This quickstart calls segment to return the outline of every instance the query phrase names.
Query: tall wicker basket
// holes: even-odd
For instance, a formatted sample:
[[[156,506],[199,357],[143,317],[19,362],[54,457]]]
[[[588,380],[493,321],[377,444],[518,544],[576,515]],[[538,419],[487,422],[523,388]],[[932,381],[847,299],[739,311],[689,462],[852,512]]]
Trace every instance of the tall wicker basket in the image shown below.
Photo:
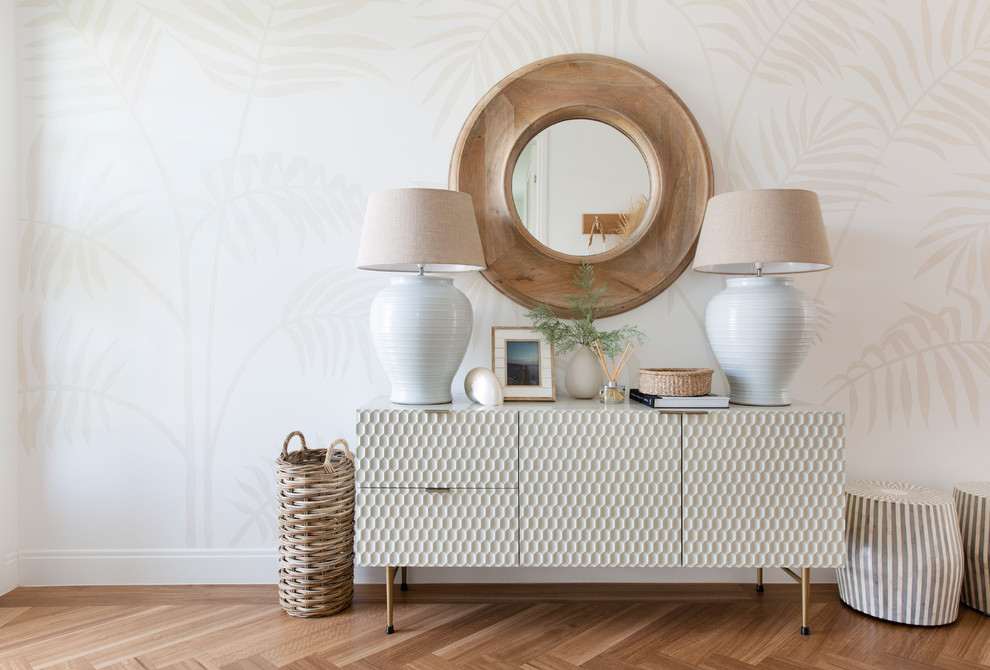
[[[308,450],[302,433],[295,431],[286,437],[277,465],[279,537],[279,594],[281,606],[290,615],[305,617],[329,615],[349,607],[353,594],[353,554],[355,494],[354,459],[344,439],[333,441],[329,449]],[[294,436],[299,436],[302,446],[300,450],[289,454],[288,445]]]

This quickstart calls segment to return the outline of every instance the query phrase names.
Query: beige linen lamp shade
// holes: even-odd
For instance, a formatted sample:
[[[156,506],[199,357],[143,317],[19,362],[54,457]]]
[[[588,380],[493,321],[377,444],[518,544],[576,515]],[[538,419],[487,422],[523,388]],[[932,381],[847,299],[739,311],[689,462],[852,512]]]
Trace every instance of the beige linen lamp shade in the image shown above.
[[[725,274],[758,274],[758,268],[764,274],[785,274],[824,270],[832,266],[832,261],[818,195],[812,191],[796,189],[764,189],[731,192],[718,195],[709,200],[703,222],[693,266],[696,271]]]
[[[458,272],[484,269],[486,265],[470,195],[461,192],[437,189],[411,188],[379,191],[369,195],[356,264],[359,269],[388,271],[417,272],[422,265],[425,272]]]

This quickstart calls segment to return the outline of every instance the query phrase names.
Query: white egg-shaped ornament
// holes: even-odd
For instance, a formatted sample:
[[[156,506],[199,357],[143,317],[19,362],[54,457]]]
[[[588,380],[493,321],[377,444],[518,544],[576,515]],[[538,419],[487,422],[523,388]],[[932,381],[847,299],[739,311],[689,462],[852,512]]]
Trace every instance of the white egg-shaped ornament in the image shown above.
[[[497,406],[503,404],[504,397],[502,387],[494,373],[488,368],[478,367],[469,371],[465,378],[464,388],[467,396],[473,402],[489,406]]]

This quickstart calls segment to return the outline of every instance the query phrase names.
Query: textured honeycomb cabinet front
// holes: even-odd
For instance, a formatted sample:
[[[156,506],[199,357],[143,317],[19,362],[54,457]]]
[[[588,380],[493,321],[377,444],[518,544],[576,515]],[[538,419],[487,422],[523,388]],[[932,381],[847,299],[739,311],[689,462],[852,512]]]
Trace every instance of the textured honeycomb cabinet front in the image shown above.
[[[513,490],[454,490],[443,492],[409,489],[359,489],[356,502],[360,510],[356,522],[355,555],[360,566],[515,566],[518,562],[517,493]]]
[[[684,416],[683,463],[683,565],[691,567],[839,567],[844,555],[843,522],[844,500],[844,414],[837,412],[740,409],[736,411]]]
[[[356,480],[357,486],[392,487],[426,487],[431,486],[493,488],[515,488],[517,484],[517,417],[515,412],[497,411],[435,411],[390,409],[386,410],[359,410],[357,428],[358,440]]]
[[[502,407],[456,404],[438,408],[399,408],[382,400],[358,411],[356,538],[356,564],[366,566],[802,567],[836,567],[843,561],[844,416],[840,413],[803,405],[780,408],[734,408],[704,412],[665,412],[635,405],[604,407],[595,401],[508,404]]]
[[[520,420],[520,564],[530,566],[677,566],[680,558],[680,447],[681,415],[616,408],[600,411],[553,410],[521,411]]]

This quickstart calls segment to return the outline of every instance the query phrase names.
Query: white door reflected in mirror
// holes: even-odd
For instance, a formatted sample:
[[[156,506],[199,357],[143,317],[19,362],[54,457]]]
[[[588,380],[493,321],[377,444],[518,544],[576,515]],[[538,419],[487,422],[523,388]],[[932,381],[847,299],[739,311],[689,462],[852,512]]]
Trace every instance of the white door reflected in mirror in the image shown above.
[[[540,132],[522,151],[514,167],[512,177],[512,195],[516,210],[525,228],[542,244],[558,252],[576,256],[594,255],[612,249],[627,239],[643,220],[650,191],[650,180],[646,163],[636,145],[620,131],[603,122],[583,119],[571,119],[553,125]]]

